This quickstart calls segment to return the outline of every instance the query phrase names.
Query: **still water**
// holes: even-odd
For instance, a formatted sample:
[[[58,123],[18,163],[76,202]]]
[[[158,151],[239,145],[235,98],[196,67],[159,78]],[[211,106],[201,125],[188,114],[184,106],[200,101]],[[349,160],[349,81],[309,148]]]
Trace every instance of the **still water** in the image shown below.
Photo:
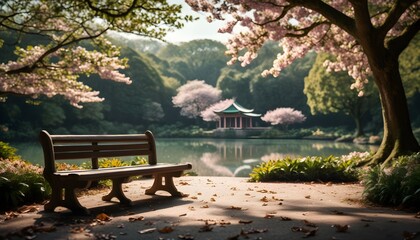
[[[158,162],[178,163],[179,162],[188,162],[192,163],[194,172],[201,176],[235,176],[246,177],[251,172],[252,167],[264,161],[286,157],[325,156],[333,155],[338,156],[345,155],[354,151],[363,152],[376,150],[377,146],[360,145],[349,143],[339,143],[330,141],[269,139],[188,139],[160,139],[156,139]],[[20,143],[11,145],[18,149],[18,154],[27,160],[35,164],[43,165],[43,155],[41,147],[38,143]]]

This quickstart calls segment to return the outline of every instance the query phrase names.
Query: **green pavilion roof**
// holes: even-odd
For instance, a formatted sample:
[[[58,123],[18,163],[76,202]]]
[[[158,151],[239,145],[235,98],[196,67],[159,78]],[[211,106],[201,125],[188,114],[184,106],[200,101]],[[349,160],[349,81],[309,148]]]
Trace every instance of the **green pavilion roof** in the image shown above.
[[[253,113],[254,109],[248,109],[242,106],[235,101],[234,102],[225,108],[223,109],[213,111],[217,114],[231,114],[240,113],[247,116],[254,117],[258,117],[262,115],[260,114]]]

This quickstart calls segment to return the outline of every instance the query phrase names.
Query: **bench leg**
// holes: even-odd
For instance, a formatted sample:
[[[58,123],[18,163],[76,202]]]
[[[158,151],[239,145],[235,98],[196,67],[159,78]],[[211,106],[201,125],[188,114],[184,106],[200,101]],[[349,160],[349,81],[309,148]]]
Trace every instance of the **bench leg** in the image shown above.
[[[155,174],[154,177],[154,182],[151,188],[147,189],[145,193],[148,195],[154,195],[157,191],[161,190],[169,192],[172,196],[177,197],[182,197],[183,195],[182,193],[177,190],[175,186],[173,181],[173,177],[178,177],[182,174],[180,173],[170,173],[166,174]],[[164,185],[163,182],[163,178],[165,178]]]
[[[111,199],[115,197],[118,199],[119,199],[120,203],[124,205],[131,205],[132,201],[128,198],[127,198],[123,192],[122,187],[122,183],[126,183],[128,180],[128,178],[119,178],[117,179],[112,179],[112,188],[111,192],[107,195],[102,197],[102,200],[105,201],[111,201]]]
[[[75,187],[66,187],[64,188],[60,187],[56,187],[52,189],[52,193],[50,201],[46,204],[44,206],[44,210],[48,212],[52,212],[56,209],[55,208],[60,206],[65,207],[69,209],[74,213],[79,214],[89,214],[89,210],[87,208],[82,206],[78,200],[76,195],[75,192]]]

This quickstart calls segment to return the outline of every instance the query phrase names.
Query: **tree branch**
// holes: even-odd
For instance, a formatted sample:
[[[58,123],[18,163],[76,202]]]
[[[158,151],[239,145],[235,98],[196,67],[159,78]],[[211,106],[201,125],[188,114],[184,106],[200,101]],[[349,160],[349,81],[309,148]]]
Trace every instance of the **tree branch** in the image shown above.
[[[403,13],[413,4],[419,0],[397,0],[397,1],[394,5],[390,10],[388,16],[385,21],[384,23],[378,30],[381,34],[385,36],[388,31],[397,23]]]
[[[85,0],[90,8],[95,11],[105,14],[108,16],[115,18],[122,17],[126,16],[133,11],[136,7],[138,0],[133,0],[132,3],[127,10],[115,13],[115,9],[103,9],[95,6],[91,0]]]
[[[390,40],[388,43],[388,49],[398,56],[399,55],[401,54],[404,49],[408,46],[411,41],[416,35],[420,30],[420,19],[418,19],[418,20],[408,27],[405,30],[401,35],[395,38]]]
[[[30,65],[27,65],[23,67],[9,71],[6,72],[6,74],[10,74],[27,73],[31,72],[35,69],[37,68],[37,64],[42,62],[47,56],[63,47],[85,40],[93,39],[98,37],[107,31],[109,29],[104,29],[98,33],[94,35],[92,35],[88,34],[88,36],[79,38],[76,38],[72,40],[68,40],[74,35],[70,34],[68,36],[55,46],[49,49]]]
[[[294,5],[299,5],[315,11],[323,16],[332,23],[336,25],[354,37],[357,38],[355,23],[354,19],[351,18],[329,5],[325,3],[321,0],[286,0],[290,3]]]

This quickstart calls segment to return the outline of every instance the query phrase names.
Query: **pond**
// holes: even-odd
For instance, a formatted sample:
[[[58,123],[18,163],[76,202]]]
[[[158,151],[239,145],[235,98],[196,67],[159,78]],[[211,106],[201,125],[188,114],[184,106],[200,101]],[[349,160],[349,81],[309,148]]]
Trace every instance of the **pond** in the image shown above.
[[[345,155],[354,151],[362,152],[369,151],[375,151],[378,146],[366,145],[359,145],[351,143],[340,143],[331,141],[309,140],[269,139],[198,139],[192,138],[172,139],[156,138],[158,162],[167,162],[172,163],[183,162],[188,162],[192,163],[194,172],[201,176],[234,176],[247,177],[251,171],[252,167],[266,160],[282,158],[288,156],[294,157],[317,156],[326,156],[333,155],[338,156]],[[35,164],[43,165],[43,155],[41,147],[38,143],[20,143],[11,145],[18,149],[18,154],[27,160]]]

